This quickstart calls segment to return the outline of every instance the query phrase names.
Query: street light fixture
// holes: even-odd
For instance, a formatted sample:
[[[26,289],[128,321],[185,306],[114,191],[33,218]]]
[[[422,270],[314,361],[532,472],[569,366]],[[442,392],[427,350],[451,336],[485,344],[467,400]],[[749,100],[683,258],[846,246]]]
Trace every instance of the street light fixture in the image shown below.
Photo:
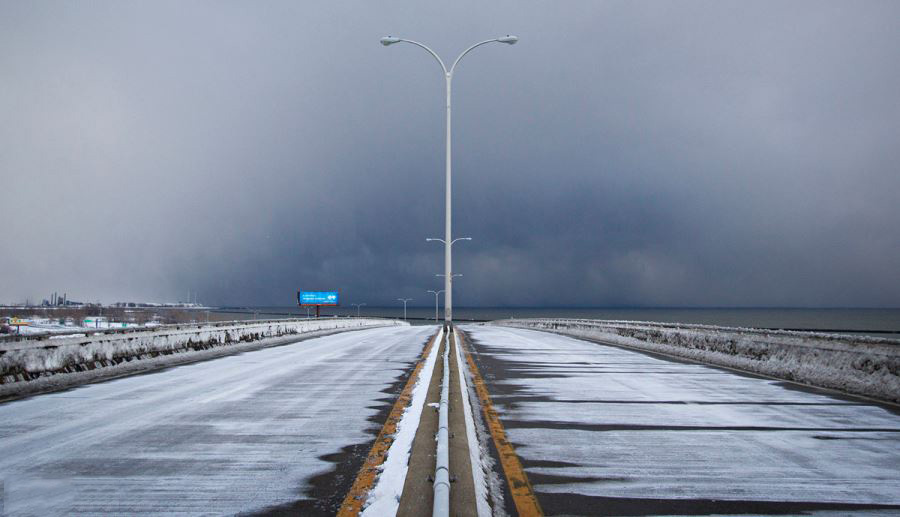
[[[458,241],[470,241],[473,239],[470,237],[459,237],[461,238],[456,238],[450,241],[450,249]],[[436,238],[425,238],[426,242],[431,242],[433,241],[440,242],[446,245],[447,244],[444,239]],[[447,284],[451,285],[452,290],[452,277],[462,276],[462,274],[454,274],[450,276],[451,282],[445,282],[445,287]],[[437,312],[437,294],[436,296],[436,314]],[[438,274],[435,276],[444,276],[446,275]],[[447,289],[439,291],[444,293]]]
[[[360,317],[360,307],[363,306],[367,305],[366,303],[362,303],[356,304],[351,303],[351,306],[355,306],[357,309],[357,317]]]
[[[411,40],[390,36],[383,37],[380,41],[382,45],[387,46],[401,42],[413,44],[425,50],[436,59],[444,74],[446,89],[446,132],[445,177],[446,186],[445,191],[445,237],[442,241],[445,245],[445,320],[446,324],[452,324],[452,256],[451,247],[453,242],[451,228],[452,212],[451,179],[452,175],[451,158],[451,88],[453,74],[457,65],[464,56],[477,47],[490,43],[515,44],[518,40],[516,36],[508,35],[483,41],[471,46],[461,53],[449,68],[435,52],[424,44]]]
[[[404,321],[407,320],[407,302],[414,300],[411,298],[399,298],[396,300],[403,302],[404,306]]]
[[[461,238],[452,239],[454,240],[450,241],[450,247],[458,241],[464,240],[466,241],[470,241],[473,239],[470,237],[459,237]],[[436,238],[426,238],[426,242],[435,241],[440,242],[446,244],[446,242],[444,239]]]
[[[431,293],[435,294],[435,322],[437,322],[438,318],[438,298],[439,294],[444,292],[444,290],[434,291],[436,290],[429,290],[426,292]]]

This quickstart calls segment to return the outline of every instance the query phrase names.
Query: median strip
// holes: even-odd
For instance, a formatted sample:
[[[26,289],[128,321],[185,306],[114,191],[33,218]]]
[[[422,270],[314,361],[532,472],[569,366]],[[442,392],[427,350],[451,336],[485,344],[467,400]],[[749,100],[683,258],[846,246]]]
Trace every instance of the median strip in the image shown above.
[[[434,496],[433,503],[433,517],[445,517],[450,515],[450,498],[451,486],[449,448],[449,414],[450,373],[449,362],[450,335],[448,331],[445,343],[443,354],[441,393],[439,405],[439,421],[436,442],[436,462],[434,474],[433,491]]]

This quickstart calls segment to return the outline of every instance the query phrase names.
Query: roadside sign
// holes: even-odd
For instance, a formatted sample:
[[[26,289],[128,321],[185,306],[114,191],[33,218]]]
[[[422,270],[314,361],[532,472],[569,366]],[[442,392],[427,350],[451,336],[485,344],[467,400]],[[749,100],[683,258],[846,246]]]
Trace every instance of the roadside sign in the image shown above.
[[[339,306],[339,291],[306,291],[300,290],[298,293],[298,304],[301,306]]]

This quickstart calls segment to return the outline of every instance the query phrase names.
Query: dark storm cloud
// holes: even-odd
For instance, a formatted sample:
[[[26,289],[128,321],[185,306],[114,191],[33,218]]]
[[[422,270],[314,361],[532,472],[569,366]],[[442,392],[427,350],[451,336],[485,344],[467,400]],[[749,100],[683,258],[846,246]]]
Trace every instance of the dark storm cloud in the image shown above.
[[[465,57],[454,80],[454,233],[475,238],[456,247],[457,304],[900,306],[900,210],[897,205],[900,121],[899,8],[895,2],[701,2],[653,3],[593,2],[456,4],[451,7],[361,3],[314,6],[296,3],[0,3],[0,171],[4,191],[0,212],[7,238],[0,256],[0,302],[45,296],[54,288],[84,299],[184,299],[190,289],[212,304],[288,304],[296,287],[342,288],[346,298],[378,304],[408,295],[425,304],[443,266],[441,249],[423,240],[443,233],[443,84],[439,69],[426,53],[407,44],[383,48],[377,38],[390,33],[426,42],[447,59],[478,40],[512,32],[522,39],[516,46],[490,45]]]

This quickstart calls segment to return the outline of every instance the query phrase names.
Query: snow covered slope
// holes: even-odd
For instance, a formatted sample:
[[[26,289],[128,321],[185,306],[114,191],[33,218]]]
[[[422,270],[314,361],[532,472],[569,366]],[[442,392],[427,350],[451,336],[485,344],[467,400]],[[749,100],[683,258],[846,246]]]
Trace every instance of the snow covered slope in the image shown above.
[[[624,321],[557,319],[512,319],[492,323],[497,325],[544,330],[678,356],[710,364],[724,366],[888,401],[900,402],[900,340],[885,339],[872,337],[695,325]]]

